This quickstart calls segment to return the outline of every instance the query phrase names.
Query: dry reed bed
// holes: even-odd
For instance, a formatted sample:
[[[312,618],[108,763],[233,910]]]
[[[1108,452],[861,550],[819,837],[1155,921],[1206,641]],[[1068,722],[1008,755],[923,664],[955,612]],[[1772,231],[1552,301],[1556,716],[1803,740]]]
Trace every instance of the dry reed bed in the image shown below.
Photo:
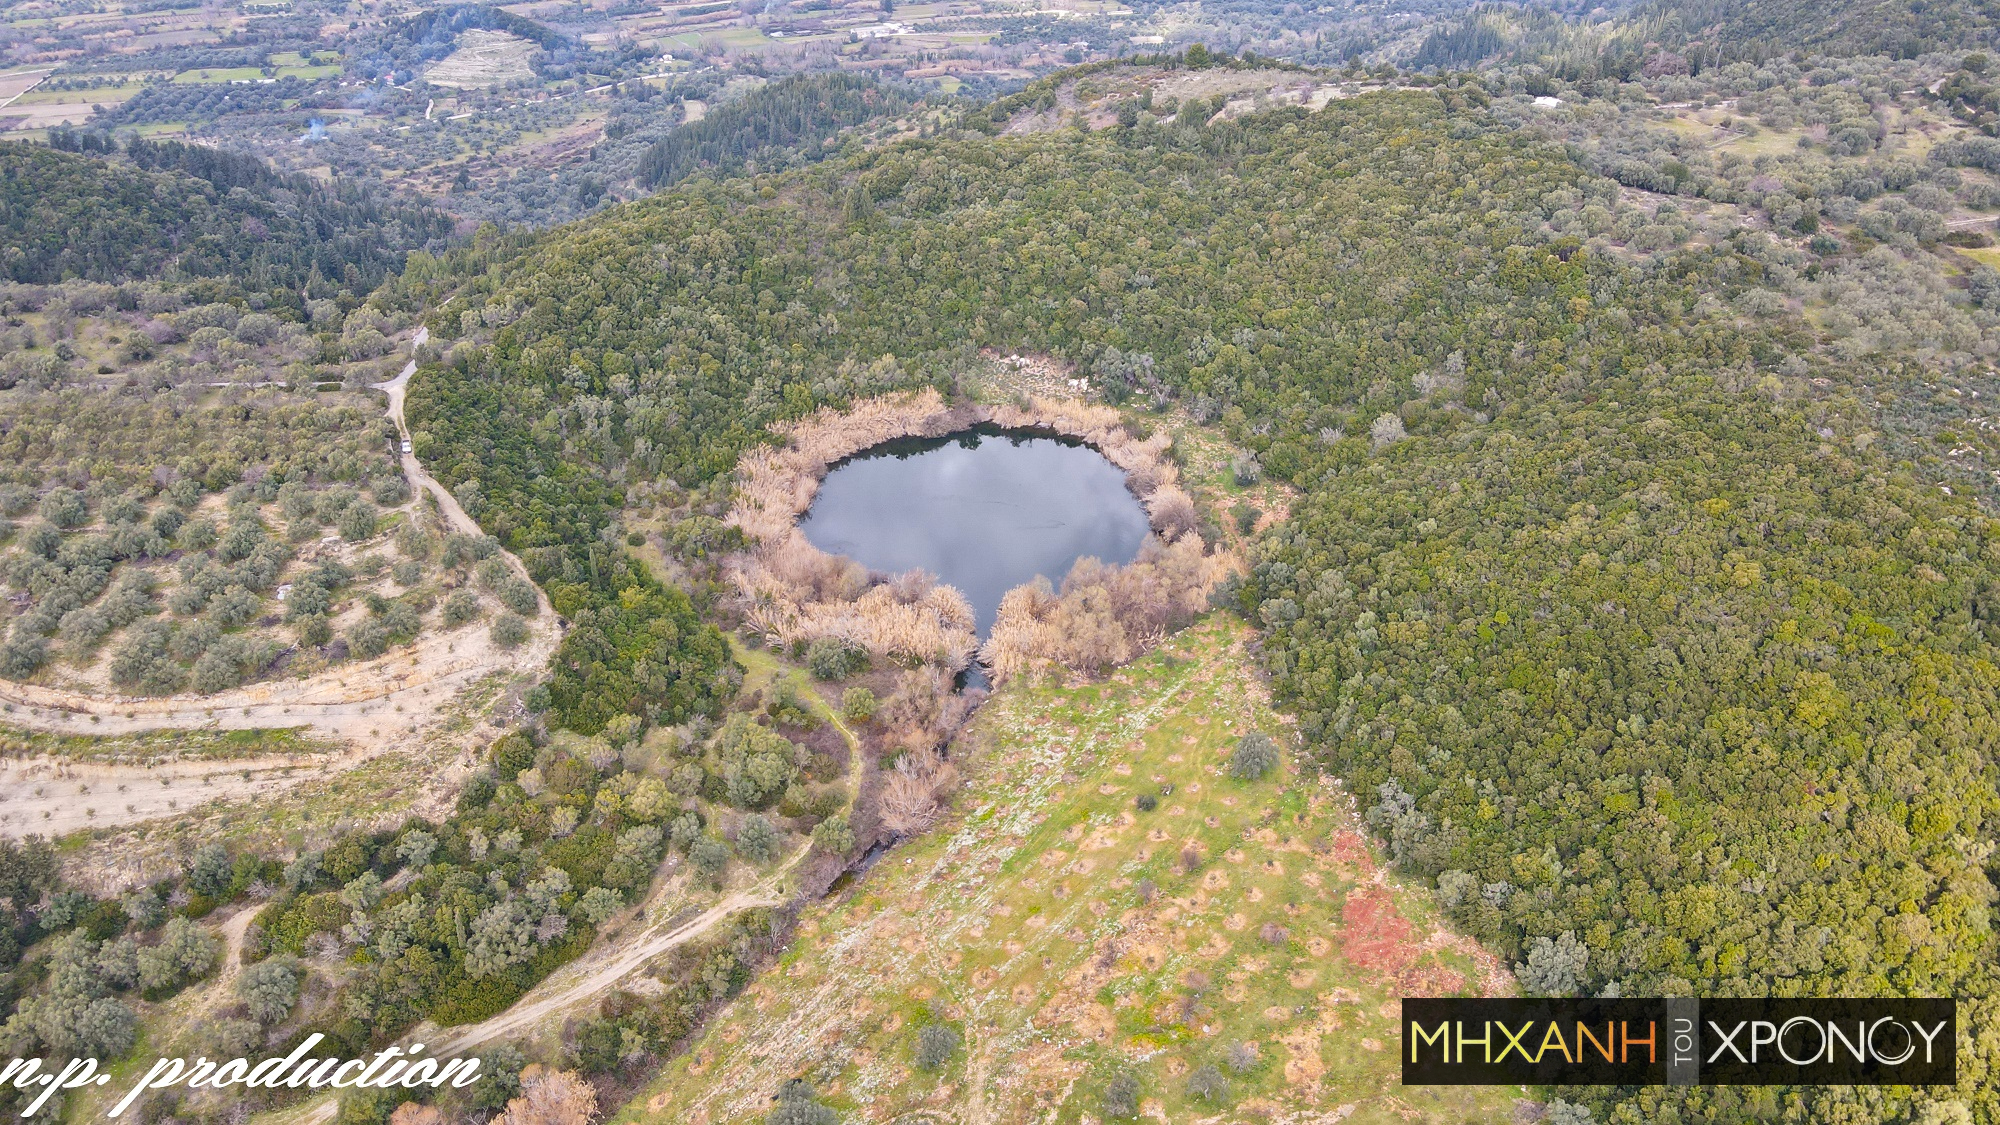
[[[950,406],[936,390],[926,390],[865,400],[842,412],[827,408],[780,431],[784,444],[752,450],[739,463],[737,501],[729,519],[756,544],[729,564],[746,622],[781,646],[836,636],[881,655],[961,670],[976,652],[998,680],[1062,667],[1091,674],[1126,661],[1199,612],[1223,568],[1195,534],[1200,518],[1168,455],[1169,434],[1136,437],[1116,410],[1072,400],[1029,398],[1018,404]],[[1145,507],[1155,533],[1132,564],[1114,568],[1094,559],[1080,560],[1059,590],[1044,581],[1015,589],[1002,602],[992,636],[982,648],[977,642],[972,611],[961,594],[918,572],[882,581],[851,560],[828,555],[809,543],[796,526],[828,471],[841,460],[894,439],[943,437],[982,424],[1053,432],[1091,445],[1127,474],[1128,486]]]

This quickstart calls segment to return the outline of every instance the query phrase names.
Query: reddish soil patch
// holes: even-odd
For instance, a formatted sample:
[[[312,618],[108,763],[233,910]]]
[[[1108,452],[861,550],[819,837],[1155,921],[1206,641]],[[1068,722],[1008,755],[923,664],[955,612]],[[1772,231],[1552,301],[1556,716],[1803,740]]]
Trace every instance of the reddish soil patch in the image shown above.
[[[1413,927],[1397,910],[1392,896],[1381,888],[1364,885],[1350,892],[1343,905],[1342,949],[1346,959],[1357,967],[1389,977],[1399,976],[1419,952],[1419,943]]]
[[[1441,995],[1459,992],[1466,982],[1460,973],[1441,963],[1435,952],[1426,949],[1411,923],[1402,916],[1391,893],[1381,887],[1365,886],[1350,891],[1343,905],[1342,951],[1347,960],[1356,967],[1374,973],[1393,983],[1404,995]]]
[[[1337,860],[1356,870],[1362,880],[1372,876],[1374,866],[1366,838],[1356,831],[1344,830],[1333,834],[1330,840],[1331,852]]]

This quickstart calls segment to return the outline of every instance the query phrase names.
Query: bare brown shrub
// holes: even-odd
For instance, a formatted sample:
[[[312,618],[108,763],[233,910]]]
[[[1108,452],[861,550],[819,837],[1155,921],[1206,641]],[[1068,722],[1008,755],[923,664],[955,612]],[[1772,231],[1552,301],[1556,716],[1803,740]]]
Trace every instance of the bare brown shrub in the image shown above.
[[[899,604],[912,605],[924,600],[938,584],[936,577],[921,569],[914,569],[894,577],[888,584],[892,595]]]
[[[899,836],[915,835],[928,829],[941,814],[944,803],[959,782],[956,768],[935,750],[905,752],[887,778],[880,799],[880,813],[883,826]]]
[[[1155,501],[1150,511],[1151,520],[1163,539],[1174,541],[1198,532],[1201,520],[1193,500],[1177,488]]]
[[[532,1066],[523,1071],[521,1094],[510,1101],[496,1120],[498,1125],[589,1125],[596,1115],[597,1097],[595,1089],[575,1073]]]
[[[1143,499],[1158,490],[1163,480],[1159,464],[1155,462],[1143,462],[1127,470],[1127,487],[1134,495]]]
[[[389,1125],[442,1125],[443,1113],[435,1107],[412,1101],[403,1103],[389,1116]]]
[[[1185,535],[1169,544],[1150,538],[1133,564],[1115,568],[1093,558],[1079,559],[1065,579],[1059,597],[1045,581],[1016,588],[1003,599],[991,634],[980,655],[997,683],[1017,675],[1039,676],[1058,666],[1092,675],[1129,660],[1202,611],[1218,573],[1218,561],[1205,554],[1199,538]]]
[[[897,690],[877,712],[876,720],[886,730],[889,744],[914,752],[929,752],[943,745],[964,725],[971,713],[972,702],[963,695],[952,692],[952,679],[933,667],[905,671],[899,679]]]
[[[792,534],[773,541],[761,555],[761,561],[771,575],[788,586],[803,601],[851,601],[867,591],[869,582],[866,570],[851,559],[829,555],[815,548],[800,535]]]
[[[877,713],[877,721],[886,729],[888,747],[899,751],[894,767],[884,778],[875,805],[883,828],[901,837],[925,831],[937,818],[960,780],[957,769],[944,755],[944,748],[969,719],[974,703],[964,695],[953,692],[951,678],[935,667],[912,669],[901,674],[896,691]]]
[[[747,452],[738,462],[736,503],[728,519],[752,538],[763,542],[780,538],[809,506],[826,472],[841,459],[887,441],[903,437],[941,436],[980,422],[977,409],[950,409],[935,389],[863,400],[843,411],[828,408],[778,431],[784,443]]]
[[[955,588],[899,580],[870,587],[857,564],[818,552],[794,529],[778,545],[764,547],[729,567],[746,623],[784,646],[835,636],[883,655],[928,663],[955,670],[965,668],[976,646],[974,611]],[[795,562],[815,556],[827,563],[803,568]],[[909,601],[902,600],[921,584],[925,592]],[[774,566],[764,563],[767,556],[775,558]]]

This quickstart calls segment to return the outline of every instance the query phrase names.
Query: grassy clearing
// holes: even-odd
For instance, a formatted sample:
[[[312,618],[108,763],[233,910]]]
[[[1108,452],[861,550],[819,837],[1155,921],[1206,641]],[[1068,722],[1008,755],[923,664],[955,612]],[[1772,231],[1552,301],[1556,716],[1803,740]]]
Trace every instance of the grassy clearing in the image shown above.
[[[238,81],[255,81],[266,76],[260,68],[252,66],[245,67],[192,70],[179,73],[171,80],[176,84],[211,84]]]
[[[1733,153],[1748,159],[1760,155],[1779,155],[1798,152],[1799,131],[1761,128],[1755,135],[1737,137],[1714,147],[1718,153]]]
[[[2000,247],[1986,247],[1984,248],[1955,248],[1955,253],[1976,263],[2000,269]]]
[[[772,42],[759,28],[732,28],[721,32],[709,33],[704,36],[706,40],[726,47],[743,48],[767,46]]]
[[[1506,980],[1471,942],[1442,931],[1427,893],[1386,879],[1338,786],[1294,777],[1288,767],[1254,783],[1228,777],[1226,755],[1246,730],[1282,731],[1241,648],[1249,634],[1236,621],[1211,618],[1102,684],[1013,688],[996,695],[976,722],[957,819],[886,855],[850,894],[809,909],[791,952],[715,1019],[697,1043],[612,1119],[715,1123],[759,1120],[781,1081],[803,1075],[850,1121],[883,1121],[938,1110],[971,1122],[1101,1119],[1103,1090],[1121,1072],[1139,1079],[1143,1115],[1168,1119],[1347,1111],[1354,1121],[1502,1120],[1513,1091],[1482,1089],[1404,1091],[1396,1082],[1400,995],[1502,990]],[[928,1023],[947,1023],[963,1044],[935,1074],[915,1068],[914,1045]],[[1231,1088],[1226,1099],[1192,1097],[1188,1079],[1202,1066],[1217,1066]]]
[[[273,53],[269,59],[269,64],[280,69],[281,73],[288,69],[312,67],[338,66],[342,55],[337,51],[317,51],[308,56],[296,51]]]
[[[254,730],[164,730],[108,737],[37,732],[0,725],[0,757],[25,757],[46,756],[77,761],[128,764],[141,764],[171,760],[228,760],[327,754],[340,750],[339,745],[314,737],[302,729]]]
[[[82,105],[115,104],[130,100],[140,92],[141,87],[135,85],[127,86],[107,85],[82,89],[59,90],[53,89],[38,89],[22,95],[11,104],[18,106],[75,104]]]

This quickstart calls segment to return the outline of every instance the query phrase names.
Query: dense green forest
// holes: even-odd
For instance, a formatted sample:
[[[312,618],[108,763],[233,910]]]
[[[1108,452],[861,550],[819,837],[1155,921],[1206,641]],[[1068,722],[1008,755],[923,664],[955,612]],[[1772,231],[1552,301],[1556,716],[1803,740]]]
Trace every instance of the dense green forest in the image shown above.
[[[737,100],[718,107],[701,119],[672,131],[648,149],[638,164],[637,177],[647,188],[673,184],[699,171],[726,176],[752,166],[762,171],[780,170],[792,164],[816,162],[843,129],[868,121],[898,116],[916,103],[911,93],[881,84],[869,76],[837,73],[792,75],[772,82]]]
[[[1597,10],[1580,17],[1541,7],[1487,4],[1433,26],[1405,61],[1413,68],[1461,69],[1489,63],[1532,64],[1572,81],[1608,78],[1620,80],[1694,73],[1732,62],[1760,63],[1784,58],[1877,56],[1910,60],[1931,52],[1955,52],[1992,47],[2000,28],[1988,6],[1962,0],[1847,0],[1829,5],[1804,5],[1781,0],[1650,0],[1619,11]]]
[[[1148,393],[1219,423],[1302,493],[1291,520],[1269,534],[1235,603],[1271,632],[1267,660],[1320,760],[1356,779],[1407,869],[1436,878],[1456,917],[1502,951],[1565,949],[1564,970],[1529,983],[1546,991],[1956,994],[1969,999],[1971,1090],[1990,1064],[1994,802],[1993,521],[1883,455],[1851,370],[1780,317],[1761,328],[1728,309],[1765,271],[1746,243],[1664,253],[1641,265],[1592,252],[1550,226],[1556,215],[1612,189],[1558,148],[1528,143],[1494,123],[1470,92],[1444,87],[1216,123],[914,141],[777,178],[696,183],[538,239],[517,255],[491,244],[404,279],[404,300],[456,292],[429,320],[442,340],[477,331],[413,386],[413,418],[440,477],[477,490],[492,526],[523,546],[610,526],[621,486],[666,477],[689,489],[719,478],[768,423],[893,386],[952,383],[984,346],[1054,352],[1111,378],[1149,372]],[[1618,1120],[1722,1120],[1765,1111],[1768,1093],[1724,1089],[1599,1098]],[[1818,1117],[1891,1118],[1914,1109],[1893,1090],[1820,1090],[1786,1095]]]
[[[247,288],[298,290],[316,278],[363,293],[400,267],[409,249],[441,244],[451,231],[451,218],[431,208],[398,203],[354,184],[322,185],[306,177],[279,175],[254,158],[199,146],[134,139],[119,160],[21,143],[0,143],[0,269],[10,281],[45,283],[72,278],[112,282],[143,278],[231,277]]]
[[[538,382],[505,383],[481,379],[429,380],[407,405],[415,450],[489,531],[523,558],[534,578],[548,590],[552,604],[573,626],[564,634],[544,700],[563,727],[595,734],[620,715],[637,715],[654,722],[676,723],[713,712],[733,691],[735,671],[724,640],[685,589],[663,585],[625,552],[614,525],[625,498],[617,480],[566,454],[542,413],[565,396]],[[459,352],[460,365],[473,362]]]
[[[1725,59],[1765,59],[1799,51],[1827,55],[1883,55],[1910,59],[1929,51],[1961,51],[1992,43],[1996,25],[1992,7],[1974,0],[1839,0],[1830,4],[1801,4],[1787,0],[1653,0],[1634,9],[1633,16],[1679,26],[1678,43],[1708,43]]]

